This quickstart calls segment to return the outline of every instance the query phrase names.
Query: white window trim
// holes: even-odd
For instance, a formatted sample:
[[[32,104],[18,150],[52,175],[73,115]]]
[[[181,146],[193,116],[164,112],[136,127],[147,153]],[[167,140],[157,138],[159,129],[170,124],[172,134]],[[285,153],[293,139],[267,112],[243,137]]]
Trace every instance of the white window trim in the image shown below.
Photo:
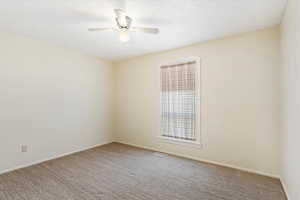
[[[198,82],[196,90],[198,91],[198,99],[196,107],[198,112],[196,112],[196,120],[197,118],[195,133],[196,131],[196,139],[195,141],[191,141],[187,140],[174,138],[163,136],[162,135],[161,131],[159,131],[159,133],[158,138],[160,142],[163,142],[178,145],[187,145],[193,147],[202,148],[203,146],[203,141],[201,135],[201,128],[202,130],[201,121],[201,94],[202,90],[201,89],[202,85],[201,72],[201,61],[200,57],[185,57],[187,58],[178,59],[168,62],[161,63],[158,68],[158,73],[160,78],[160,67],[164,65],[168,65],[186,62],[192,61],[196,61],[196,68],[197,66],[196,74]],[[161,104],[161,102],[159,102],[159,120],[160,118]],[[159,129],[161,126],[161,121],[160,119],[159,121]]]
[[[187,140],[179,139],[169,137],[161,136],[162,135],[158,136],[158,137],[160,141],[160,142],[172,144],[177,145],[181,145],[198,148],[203,148],[202,143],[197,141],[191,141]]]

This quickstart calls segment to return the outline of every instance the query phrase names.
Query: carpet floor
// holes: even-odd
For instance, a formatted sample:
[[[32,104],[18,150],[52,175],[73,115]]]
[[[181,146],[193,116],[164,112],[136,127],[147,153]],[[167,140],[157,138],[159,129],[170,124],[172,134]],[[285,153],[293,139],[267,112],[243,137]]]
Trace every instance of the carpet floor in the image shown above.
[[[3,200],[286,200],[279,180],[233,169],[154,152],[117,143],[113,143],[85,151],[60,158],[22,169],[0,175],[0,199]]]

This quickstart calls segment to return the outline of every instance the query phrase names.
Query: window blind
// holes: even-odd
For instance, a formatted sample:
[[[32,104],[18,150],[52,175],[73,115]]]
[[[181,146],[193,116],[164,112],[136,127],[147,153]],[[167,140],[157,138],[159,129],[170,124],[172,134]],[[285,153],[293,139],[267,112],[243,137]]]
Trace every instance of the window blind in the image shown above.
[[[161,92],[160,90],[161,98],[161,135],[166,137],[185,140],[196,141],[196,108],[197,98],[196,83],[197,79],[196,72],[196,61],[191,61],[193,62],[188,62],[171,65],[167,65],[161,66],[160,70],[161,76]]]

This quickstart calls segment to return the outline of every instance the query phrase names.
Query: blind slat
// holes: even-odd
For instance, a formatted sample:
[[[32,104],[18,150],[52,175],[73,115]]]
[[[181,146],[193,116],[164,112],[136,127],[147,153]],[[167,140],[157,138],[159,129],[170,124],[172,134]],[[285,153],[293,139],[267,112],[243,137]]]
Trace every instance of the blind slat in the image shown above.
[[[166,65],[161,67],[161,128],[162,136],[186,140],[196,140],[195,128],[196,118],[195,110],[196,106],[196,61],[191,61],[193,62],[189,62],[173,65]]]

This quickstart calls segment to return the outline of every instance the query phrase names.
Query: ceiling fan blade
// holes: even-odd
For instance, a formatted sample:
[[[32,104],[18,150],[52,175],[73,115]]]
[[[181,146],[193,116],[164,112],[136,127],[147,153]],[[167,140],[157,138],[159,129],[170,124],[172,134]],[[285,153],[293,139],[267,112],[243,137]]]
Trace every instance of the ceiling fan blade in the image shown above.
[[[113,30],[113,28],[90,28],[87,30],[92,31],[100,31]]]
[[[152,28],[138,27],[132,27],[131,31],[132,30],[133,31],[142,32],[146,33],[155,34],[159,33],[159,29],[157,28]]]

